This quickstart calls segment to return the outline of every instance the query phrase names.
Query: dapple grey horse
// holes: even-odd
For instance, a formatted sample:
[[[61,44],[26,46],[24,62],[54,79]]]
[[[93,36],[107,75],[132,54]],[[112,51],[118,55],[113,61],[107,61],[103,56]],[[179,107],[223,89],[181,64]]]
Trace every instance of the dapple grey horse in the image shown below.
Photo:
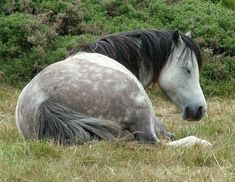
[[[158,143],[160,135],[173,140],[174,135],[166,131],[159,119],[155,117],[151,102],[142,85],[131,71],[116,61],[104,55],[96,53],[92,53],[80,52],[62,61],[53,64],[45,68],[28,83],[19,96],[16,108],[16,119],[17,127],[24,137],[37,139],[50,138],[60,143],[83,143],[95,139],[114,140],[122,135],[126,131],[133,134],[136,140],[147,143]],[[172,39],[172,50],[158,76],[158,82],[162,89],[185,111],[184,116],[187,119],[200,119],[206,110],[206,103],[199,84],[199,63],[197,59],[199,56],[185,44],[181,37],[177,32],[173,32]]]

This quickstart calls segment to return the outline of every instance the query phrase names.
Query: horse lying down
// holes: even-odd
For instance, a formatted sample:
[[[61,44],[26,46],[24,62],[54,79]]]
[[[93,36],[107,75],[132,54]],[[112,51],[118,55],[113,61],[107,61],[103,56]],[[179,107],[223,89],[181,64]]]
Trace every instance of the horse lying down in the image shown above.
[[[106,56],[96,53],[92,53],[80,52],[62,61],[53,64],[47,67],[34,77],[25,87],[22,91],[18,99],[16,109],[16,124],[21,134],[26,138],[41,139],[50,138],[59,143],[79,144],[93,140],[100,139],[109,140],[113,141],[123,135],[125,130],[134,134],[134,139],[144,143],[159,143],[162,136],[171,140],[175,139],[174,134],[166,131],[159,119],[155,117],[152,104],[142,85],[133,73],[116,61]],[[169,57],[159,71],[159,85],[183,112],[183,118],[187,120],[200,120],[206,111],[206,103],[199,82],[199,68],[197,60],[197,56],[182,40],[177,31],[172,37],[172,49]]]
[[[174,141],[175,137],[172,133],[166,131],[159,119],[155,117],[152,105],[150,100],[144,89],[134,75],[117,62],[105,56],[94,53],[81,53],[51,65],[46,68],[42,71],[29,82],[19,96],[16,108],[16,121],[19,130],[24,137],[37,139],[50,138],[60,143],[67,143],[78,144],[90,141],[95,139],[114,140],[120,136],[126,130],[131,133],[133,133],[136,140],[146,143],[159,143],[160,135]]]

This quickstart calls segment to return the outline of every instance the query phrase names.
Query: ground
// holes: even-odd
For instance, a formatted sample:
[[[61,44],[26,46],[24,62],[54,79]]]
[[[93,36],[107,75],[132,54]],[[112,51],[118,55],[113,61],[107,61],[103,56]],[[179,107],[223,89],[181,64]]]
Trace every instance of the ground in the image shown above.
[[[192,135],[205,139],[214,145],[210,148],[204,148],[200,146],[196,146],[189,148],[172,148],[164,145],[165,141],[160,145],[141,145],[120,141],[112,143],[106,142],[94,142],[79,146],[63,146],[55,144],[50,141],[36,141],[24,140],[19,134],[15,124],[14,111],[17,99],[20,89],[0,84],[0,181],[142,181],[235,181],[235,100],[223,98],[207,98],[208,106],[208,116],[199,122],[191,122],[183,121],[175,106],[169,101],[159,92],[148,91],[156,111],[156,115],[161,119],[168,130],[176,133],[176,137],[180,138]]]

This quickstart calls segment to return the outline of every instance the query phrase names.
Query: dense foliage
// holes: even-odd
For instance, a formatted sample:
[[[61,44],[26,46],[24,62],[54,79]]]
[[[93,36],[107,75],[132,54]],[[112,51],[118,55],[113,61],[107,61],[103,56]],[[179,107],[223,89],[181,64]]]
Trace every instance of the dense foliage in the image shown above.
[[[18,84],[20,80],[24,82],[30,79],[43,68],[49,64],[63,59],[69,54],[69,50],[73,48],[78,48],[103,36],[114,32],[127,31],[137,29],[149,29],[151,28],[161,30],[174,29],[178,29],[184,32],[191,30],[195,40],[200,47],[203,53],[205,64],[201,80],[204,91],[209,95],[229,96],[234,95],[235,83],[235,13],[233,10],[233,2],[228,0],[211,1],[207,0],[125,0],[85,0],[81,1],[69,0],[65,1],[49,0],[44,1],[40,0],[36,1],[30,0],[17,0],[13,1],[3,0],[0,3],[0,80],[6,82],[13,84]]]

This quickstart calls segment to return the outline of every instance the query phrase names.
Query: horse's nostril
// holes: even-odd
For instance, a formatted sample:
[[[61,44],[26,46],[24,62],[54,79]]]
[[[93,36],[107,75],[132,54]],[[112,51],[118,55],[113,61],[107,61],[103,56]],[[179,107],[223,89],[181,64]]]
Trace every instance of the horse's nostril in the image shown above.
[[[188,106],[185,108],[185,112],[188,113],[190,112],[190,108]]]
[[[198,111],[201,115],[203,112],[203,106],[199,106],[198,109]]]
[[[188,105],[185,109],[185,116],[188,118],[190,118],[191,113],[190,112],[190,107]]]

